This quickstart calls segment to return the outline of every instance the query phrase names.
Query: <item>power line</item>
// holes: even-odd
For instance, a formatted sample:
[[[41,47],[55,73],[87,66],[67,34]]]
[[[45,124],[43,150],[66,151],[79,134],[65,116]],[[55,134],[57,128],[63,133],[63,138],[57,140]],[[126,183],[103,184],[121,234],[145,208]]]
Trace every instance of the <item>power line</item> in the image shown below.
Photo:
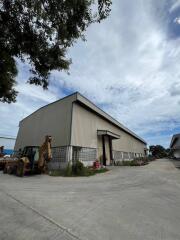
[[[16,140],[16,137],[12,136],[0,136],[0,139],[7,139]]]

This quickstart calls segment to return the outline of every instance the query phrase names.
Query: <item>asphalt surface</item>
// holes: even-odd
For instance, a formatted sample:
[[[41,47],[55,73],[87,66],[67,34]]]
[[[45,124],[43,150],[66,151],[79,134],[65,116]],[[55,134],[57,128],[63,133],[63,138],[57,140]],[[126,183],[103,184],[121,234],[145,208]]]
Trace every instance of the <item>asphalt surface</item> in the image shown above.
[[[164,159],[153,162],[146,166],[140,167],[114,167],[108,172],[90,177],[79,177],[73,178],[53,177],[42,175],[20,178],[10,175],[6,175],[0,174],[0,239],[12,240],[15,239],[21,240],[42,239],[53,239],[70,240],[74,239],[103,240],[120,240],[180,240],[180,172],[179,163]]]

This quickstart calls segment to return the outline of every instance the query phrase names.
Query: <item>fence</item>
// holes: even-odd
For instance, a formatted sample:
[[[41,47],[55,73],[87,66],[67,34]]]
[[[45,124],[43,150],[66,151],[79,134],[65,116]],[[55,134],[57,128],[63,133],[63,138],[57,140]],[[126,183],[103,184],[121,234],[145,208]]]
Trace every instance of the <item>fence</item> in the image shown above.
[[[113,157],[115,162],[118,161],[126,160],[130,160],[134,158],[132,157],[131,153],[120,151],[113,151]]]
[[[97,149],[95,148],[79,147],[77,147],[73,146],[72,155],[72,161],[75,162],[78,160],[83,162],[85,166],[86,165],[92,165],[93,163],[96,159],[97,153]]]
[[[69,160],[72,160],[73,163],[77,161],[78,160],[82,162],[85,166],[88,165],[92,165],[93,163],[96,159],[96,152],[97,152],[96,148],[79,147],[75,146],[65,146],[63,147],[52,147],[52,159],[50,163],[49,164],[49,169],[56,169],[65,168],[67,165]],[[72,157],[71,159],[71,155],[72,153]]]
[[[93,163],[96,159],[96,155],[97,151],[96,148],[79,147],[75,146],[61,146],[57,147],[53,147],[51,148],[52,154],[52,160],[49,162],[48,167],[51,170],[65,168],[67,165],[69,160],[72,160],[72,162],[76,162],[78,160],[83,162],[85,166],[86,165],[92,165]],[[19,155],[19,151],[15,151],[14,154],[17,158]]]
[[[82,147],[72,146],[63,146],[59,147],[52,147],[52,159],[49,163],[49,165],[48,165],[50,170],[57,169],[65,168],[67,165],[69,160],[72,160],[73,163],[77,161],[78,160],[82,162],[85,166],[94,164],[93,163],[97,157],[97,149],[95,148]],[[143,154],[132,153],[134,152],[129,152],[117,151],[113,150],[113,159],[115,163],[121,161],[126,160],[130,160],[134,159],[134,158],[142,155]],[[15,155],[18,156],[18,152],[15,152]]]
[[[133,160],[135,158],[140,157],[144,157],[144,154],[140,153],[129,152],[117,151],[114,150],[113,153],[113,158],[115,163],[120,161],[127,160]]]
[[[51,169],[52,171],[52,169],[56,169],[65,168],[67,164],[68,160],[69,150],[70,152],[70,147],[66,146],[62,146],[64,147],[52,147],[52,159],[48,166],[50,170]]]
[[[135,157],[135,153],[131,152],[116,151],[114,149],[113,154],[114,162],[126,160],[133,160]]]
[[[113,151],[113,157],[114,161],[122,161],[123,159],[123,152],[119,151]]]

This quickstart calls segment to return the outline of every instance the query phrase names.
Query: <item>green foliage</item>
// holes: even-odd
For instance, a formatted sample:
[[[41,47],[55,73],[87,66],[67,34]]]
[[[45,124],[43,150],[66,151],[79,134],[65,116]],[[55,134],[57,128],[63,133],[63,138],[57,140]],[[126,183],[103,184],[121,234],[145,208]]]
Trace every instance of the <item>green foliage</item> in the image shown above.
[[[0,47],[0,101],[9,103],[15,101],[17,94],[17,93],[14,88],[15,82],[15,78],[17,74],[17,70],[14,58],[11,56],[5,51]]]
[[[64,176],[64,171],[62,169],[58,169],[56,170],[51,170],[48,172],[49,176]]]
[[[78,161],[72,166],[72,171],[74,175],[80,176],[84,176],[86,174],[87,170],[87,169],[82,162]]]
[[[110,171],[106,168],[102,168],[94,170],[93,170],[95,174],[100,173],[104,173],[108,171]]]
[[[70,162],[69,162],[64,172],[64,175],[67,176],[71,176],[72,174],[72,166]]]
[[[159,145],[153,145],[149,147],[149,151],[153,157],[158,158],[168,157],[166,156],[168,155],[166,150],[163,146]]]
[[[148,164],[149,160],[148,162],[148,158],[136,158],[136,159],[129,161],[123,161],[125,160],[117,162],[116,165],[119,166],[142,166]]]
[[[103,173],[109,170],[106,168],[95,169],[87,167],[85,167],[83,163],[79,161],[77,161],[75,165],[72,166],[72,174],[75,176],[89,176],[94,175],[99,173]]]
[[[60,169],[56,170],[53,170],[49,171],[49,175],[52,176],[60,176],[69,177],[84,176],[88,177],[89,176],[95,175],[95,174],[107,172],[108,170],[107,168],[95,169],[87,167],[84,166],[82,162],[78,161],[73,165],[70,164],[70,162],[64,170]]]
[[[167,157],[172,158],[174,157],[173,150],[169,148],[166,149]]]
[[[91,23],[99,22],[107,17],[110,12],[111,0],[32,0],[34,1],[26,0],[1,0],[0,7],[0,101],[11,103],[16,100],[17,92],[14,88],[15,84],[15,78],[17,74],[17,70],[15,58],[19,58],[23,61],[27,60],[31,66],[31,76],[28,82],[31,84],[39,85],[46,89],[47,89],[49,82],[49,75],[52,70],[68,70],[71,60],[66,58],[67,49],[79,38],[85,40],[83,33]]]

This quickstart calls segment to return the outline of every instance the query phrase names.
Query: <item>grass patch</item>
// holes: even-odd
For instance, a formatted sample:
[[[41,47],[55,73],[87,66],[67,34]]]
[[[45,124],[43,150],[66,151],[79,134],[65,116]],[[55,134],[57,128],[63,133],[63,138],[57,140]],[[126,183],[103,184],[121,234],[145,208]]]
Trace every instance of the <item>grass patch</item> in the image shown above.
[[[52,176],[58,176],[69,177],[86,176],[84,177],[92,176],[96,174],[104,173],[108,171],[110,171],[106,168],[94,169],[89,167],[85,167],[82,162],[78,161],[77,162],[75,165],[68,164],[66,168],[63,171],[62,169],[54,170],[49,171],[49,175]]]
[[[61,170],[57,169],[59,170],[51,170],[48,172],[49,176],[64,176],[64,172],[65,171]]]
[[[102,168],[94,170],[93,170],[95,174],[102,173],[106,173],[104,172],[110,171],[106,168]]]

